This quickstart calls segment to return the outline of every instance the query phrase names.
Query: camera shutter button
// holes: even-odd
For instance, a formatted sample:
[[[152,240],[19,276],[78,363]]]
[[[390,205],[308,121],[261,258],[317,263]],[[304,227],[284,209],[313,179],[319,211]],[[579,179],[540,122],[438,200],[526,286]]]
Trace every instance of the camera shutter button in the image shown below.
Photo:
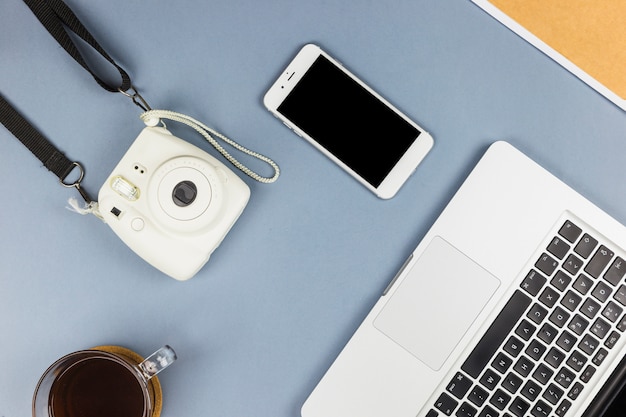
[[[143,219],[139,217],[135,217],[137,218],[132,219],[131,224],[131,228],[135,231],[139,232],[140,231],[144,229],[145,223]]]

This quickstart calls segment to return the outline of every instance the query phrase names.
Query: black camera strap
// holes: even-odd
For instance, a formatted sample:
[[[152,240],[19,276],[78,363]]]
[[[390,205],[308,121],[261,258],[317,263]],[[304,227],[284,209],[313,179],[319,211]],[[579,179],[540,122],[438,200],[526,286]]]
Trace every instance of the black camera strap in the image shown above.
[[[113,92],[128,91],[131,87],[131,81],[129,76],[125,70],[116,63],[100,45],[80,21],[71,9],[61,0],[23,0],[42,24],[60,45],[68,52],[70,56],[92,75],[98,84],[107,91]],[[119,86],[115,86],[111,85],[98,76],[94,70],[90,67],[79,50],[77,46],[70,36],[68,30],[72,31],[98,53],[107,61],[115,67],[121,76],[121,82]]]
[[[72,58],[91,74],[97,83],[107,91],[122,94],[128,97],[143,110],[142,119],[146,120],[155,117],[173,120],[186,124],[200,133],[234,165],[255,180],[266,183],[274,182],[278,178],[280,171],[278,167],[271,159],[247,149],[190,117],[177,113],[161,110],[153,111],[133,86],[129,74],[111,58],[81,22],[72,10],[61,0],[23,0],[47,30]],[[44,166],[58,177],[63,186],[76,188],[89,206],[95,204],[80,186],[84,173],[83,167],[77,162],[70,160],[0,95],[0,122],[43,162]],[[121,78],[120,85],[112,85],[102,79],[82,55],[70,32],[74,33],[118,71]],[[267,163],[274,169],[273,177],[262,177],[240,163],[227,152],[212,138],[211,134],[217,136],[228,144],[243,152]],[[79,169],[78,179],[69,183],[66,179],[75,168]]]
[[[52,172],[58,177],[61,184],[66,187],[73,187],[77,189],[87,204],[93,203],[91,199],[87,194],[80,186],[84,173],[83,167],[77,162],[70,160],[60,151],[42,134],[19,113],[14,107],[10,105],[2,95],[0,95],[0,122],[33,153],[44,165],[48,170]],[[76,167],[79,171],[79,175],[77,179],[70,183],[65,180]]]
[[[149,106],[133,87],[128,73],[112,59],[80,21],[71,9],[61,0],[23,0],[52,36],[70,55],[77,62],[90,73],[101,87],[110,92],[119,92],[131,98],[133,102],[145,111],[151,110]],[[84,173],[83,167],[77,162],[70,160],[60,151],[40,132],[19,113],[5,98],[0,95],[0,122],[34,154],[44,165],[47,169],[56,175],[63,186],[76,188],[88,205],[93,201],[80,186]],[[118,70],[121,80],[119,86],[112,85],[103,80],[89,65],[70,36],[69,31],[73,32]],[[78,178],[71,182],[65,182],[68,177],[77,167],[79,171]]]
[[[72,161],[71,161],[53,145],[18,112],[0,95],[0,119],[7,129],[23,143],[44,165],[49,170],[62,180],[66,178],[74,166]]]
[[[69,7],[61,0],[23,0],[46,29],[74,60],[90,73],[99,85],[109,92],[120,93],[132,99],[132,101],[144,111],[151,110],[146,102],[133,86],[129,75],[101,46]],[[107,61],[118,71],[121,78],[119,86],[112,85],[102,79],[88,63],[72,38],[70,31],[75,34]]]

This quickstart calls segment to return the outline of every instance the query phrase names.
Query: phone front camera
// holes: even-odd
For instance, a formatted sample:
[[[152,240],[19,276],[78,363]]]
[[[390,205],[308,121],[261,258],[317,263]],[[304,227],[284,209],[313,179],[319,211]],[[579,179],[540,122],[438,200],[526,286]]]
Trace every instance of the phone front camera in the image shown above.
[[[175,204],[180,207],[186,207],[192,204],[196,198],[197,194],[197,189],[194,183],[190,181],[182,181],[177,184],[174,188],[172,194],[172,198]]]

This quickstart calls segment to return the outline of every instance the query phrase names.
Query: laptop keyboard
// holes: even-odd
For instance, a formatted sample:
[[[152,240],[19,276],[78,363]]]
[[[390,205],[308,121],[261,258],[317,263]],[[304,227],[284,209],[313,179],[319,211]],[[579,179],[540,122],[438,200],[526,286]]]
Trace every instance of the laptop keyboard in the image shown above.
[[[566,220],[487,331],[433,404],[426,417],[450,416],[463,417],[565,417],[595,374],[603,371],[602,365],[626,329],[626,284],[624,280],[626,264],[612,249],[599,241],[572,221]]]

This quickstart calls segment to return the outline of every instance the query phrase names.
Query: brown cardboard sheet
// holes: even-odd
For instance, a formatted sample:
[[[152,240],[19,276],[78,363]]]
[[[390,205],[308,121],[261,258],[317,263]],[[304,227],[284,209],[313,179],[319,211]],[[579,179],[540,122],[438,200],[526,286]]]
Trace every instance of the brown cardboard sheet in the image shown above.
[[[489,0],[490,3],[531,33],[622,99],[626,99],[626,0]]]

